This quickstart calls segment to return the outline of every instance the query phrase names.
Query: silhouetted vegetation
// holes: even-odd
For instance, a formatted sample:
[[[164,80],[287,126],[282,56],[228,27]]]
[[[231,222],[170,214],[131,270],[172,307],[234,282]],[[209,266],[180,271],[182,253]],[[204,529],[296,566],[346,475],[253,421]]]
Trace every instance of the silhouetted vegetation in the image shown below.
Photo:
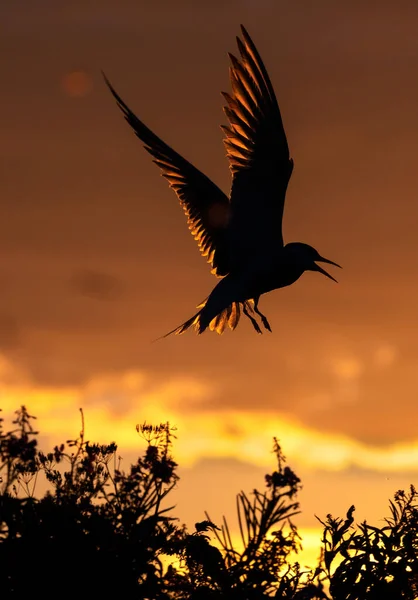
[[[317,569],[302,568],[294,559],[302,544],[292,517],[300,510],[296,499],[301,481],[286,463],[278,442],[273,441],[278,469],[266,477],[266,491],[254,490],[250,496],[242,492],[237,497],[237,514],[242,547],[235,548],[226,520],[219,528],[207,514],[191,534],[175,517],[167,497],[177,482],[176,465],[171,455],[173,432],[168,423],[155,426],[144,424],[136,428],[147,443],[146,451],[126,473],[121,470],[114,443],[107,445],[92,444],[84,438],[84,424],[78,439],[68,441],[46,454],[39,450],[32,417],[23,406],[16,414],[13,430],[5,431],[0,421],[0,598],[21,598],[30,596],[89,598],[188,599],[195,600],[214,599],[249,600],[267,598],[294,600],[334,599],[339,600],[418,599],[418,521],[417,494],[412,485],[408,492],[398,491],[390,504],[391,516],[380,529],[365,522],[355,527],[352,506],[344,520],[327,515],[324,521],[323,547]],[[34,494],[40,477],[46,477],[49,489],[41,498]]]

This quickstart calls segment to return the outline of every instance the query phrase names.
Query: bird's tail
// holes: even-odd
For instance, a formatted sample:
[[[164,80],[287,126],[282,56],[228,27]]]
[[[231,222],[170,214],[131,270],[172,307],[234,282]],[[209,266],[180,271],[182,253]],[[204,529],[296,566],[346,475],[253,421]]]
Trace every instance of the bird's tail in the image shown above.
[[[237,327],[241,314],[241,305],[249,311],[253,313],[253,300],[248,300],[242,303],[240,302],[234,302],[222,311],[207,324],[205,323],[205,319],[202,319],[202,315],[206,306],[207,299],[197,306],[200,310],[192,317],[182,324],[163,336],[163,338],[167,337],[172,334],[180,335],[192,327],[193,327],[198,335],[203,333],[209,325],[210,331],[215,331],[219,334],[223,333],[228,326],[232,331]]]

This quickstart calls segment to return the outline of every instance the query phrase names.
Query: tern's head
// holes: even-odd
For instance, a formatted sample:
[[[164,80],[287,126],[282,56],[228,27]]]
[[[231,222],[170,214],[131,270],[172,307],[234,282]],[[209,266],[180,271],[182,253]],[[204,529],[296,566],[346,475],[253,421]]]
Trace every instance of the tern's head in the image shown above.
[[[324,262],[335,266],[341,268],[341,266],[334,262],[321,256],[316,249],[307,244],[298,242],[286,244],[286,248],[293,260],[296,262],[305,270],[317,271],[336,282],[338,281],[329,274],[320,266],[315,263],[319,262]]]

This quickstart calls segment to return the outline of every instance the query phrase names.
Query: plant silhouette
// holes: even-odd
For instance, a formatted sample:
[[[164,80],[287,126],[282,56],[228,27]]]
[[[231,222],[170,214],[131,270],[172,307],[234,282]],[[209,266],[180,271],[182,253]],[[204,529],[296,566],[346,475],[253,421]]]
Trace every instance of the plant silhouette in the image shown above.
[[[352,506],[344,519],[328,516],[321,522],[324,528],[321,555],[316,569],[303,568],[293,559],[301,546],[301,540],[292,519],[299,511],[297,496],[301,481],[287,464],[278,441],[273,440],[278,469],[265,477],[266,491],[254,490],[250,496],[241,491],[237,497],[237,514],[242,548],[234,547],[230,527],[224,518],[221,528],[207,514],[191,534],[175,517],[167,498],[178,481],[177,466],[171,455],[174,433],[169,424],[137,426],[137,431],[147,442],[146,451],[126,473],[120,467],[116,444],[92,444],[84,438],[84,419],[79,439],[67,441],[46,454],[38,449],[37,432],[33,428],[34,417],[23,407],[16,412],[13,429],[5,432],[0,419],[0,584],[1,598],[19,598],[41,590],[44,598],[55,598],[62,593],[76,597],[120,597],[156,600],[184,599],[197,600],[209,599],[254,600],[270,598],[293,600],[323,599],[348,600],[383,599],[413,599],[418,597],[418,515],[416,490],[398,491],[390,504],[391,516],[380,529],[364,522],[355,527]],[[41,498],[34,495],[39,477],[45,477],[50,486]]]

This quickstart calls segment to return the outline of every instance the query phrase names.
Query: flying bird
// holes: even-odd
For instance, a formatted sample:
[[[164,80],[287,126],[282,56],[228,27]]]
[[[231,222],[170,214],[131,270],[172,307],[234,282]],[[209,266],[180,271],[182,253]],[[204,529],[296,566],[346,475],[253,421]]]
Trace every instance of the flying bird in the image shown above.
[[[273,290],[293,284],[306,270],[317,271],[335,281],[317,262],[327,263],[342,268],[336,263],[323,257],[310,245],[298,242],[283,244],[282,223],[286,192],[293,169],[293,165],[278,103],[265,66],[253,42],[245,28],[241,25],[242,39],[237,38],[240,59],[229,53],[232,94],[222,93],[226,101],[224,111],[230,124],[222,127],[232,180],[229,198],[205,175],[153,133],[125,104],[103,73],[106,82],[125,118],[175,192],[186,214],[188,226],[202,254],[211,265],[213,274],[221,279],[208,297],[197,307],[199,311],[183,324],[166,334],[181,334],[193,326],[199,335],[209,328],[222,334],[227,326],[234,331],[239,321],[242,310],[258,333],[263,333],[253,314],[258,314],[265,329],[272,331],[268,320],[258,307],[260,296]]]

